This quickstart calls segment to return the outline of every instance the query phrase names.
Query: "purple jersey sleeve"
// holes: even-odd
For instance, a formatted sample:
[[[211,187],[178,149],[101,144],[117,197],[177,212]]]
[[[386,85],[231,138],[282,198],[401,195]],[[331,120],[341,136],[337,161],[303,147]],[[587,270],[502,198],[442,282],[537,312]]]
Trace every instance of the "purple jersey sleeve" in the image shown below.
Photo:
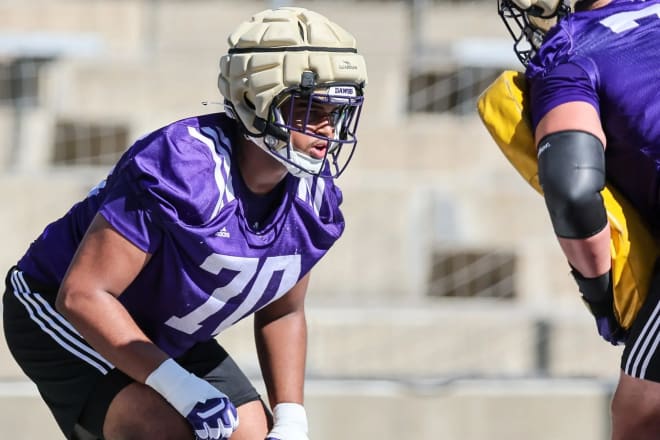
[[[566,102],[580,101],[590,103],[598,112],[606,138],[606,169],[608,181],[623,193],[654,228],[660,230],[660,220],[656,217],[660,206],[658,199],[660,176],[660,105],[660,95],[657,78],[660,65],[660,0],[613,0],[608,5],[593,10],[576,12],[558,23],[548,34],[536,56],[531,59],[526,72],[530,89],[530,109],[534,128],[550,110]]]
[[[220,163],[224,157],[211,155],[209,147],[194,136],[193,127],[183,124],[172,124],[164,129],[158,136],[150,136],[139,140],[133,148],[135,152],[120,170],[100,209],[100,213],[123,235],[144,251],[151,252],[158,246],[161,229],[168,230],[174,224],[202,225],[218,212],[218,193],[223,189],[229,164]],[[220,182],[210,186],[209,182]]]
[[[569,102],[582,101],[591,104],[599,113],[600,107],[598,97],[592,75],[579,65],[575,63],[569,62],[555,67],[540,79],[536,77],[530,81],[530,99],[534,104],[532,114],[532,127],[536,127],[541,119],[552,109],[562,104]]]
[[[150,213],[145,210],[137,195],[128,182],[126,182],[128,173],[120,173],[115,182],[106,194],[104,201],[99,209],[99,213],[121,234],[144,252],[152,253],[159,247],[162,231],[152,223]]]
[[[145,140],[145,144],[130,162],[127,169],[136,192],[140,194],[147,209],[156,213],[159,220],[167,224],[171,222],[198,225],[208,221],[218,210],[228,176],[230,164],[227,157],[213,154],[214,145],[207,145],[198,128],[182,123],[169,126],[159,137]]]
[[[658,15],[660,7],[658,1],[614,0],[607,6],[590,11],[577,12],[562,21],[549,32],[541,48],[528,66],[526,74],[530,82],[531,111],[534,125],[550,110],[560,104],[572,101],[585,101],[591,103],[599,112],[608,111],[610,106],[619,106],[629,117],[643,109],[656,113],[660,112],[660,102],[654,97],[658,94],[656,84],[658,48],[655,42],[660,31]]]

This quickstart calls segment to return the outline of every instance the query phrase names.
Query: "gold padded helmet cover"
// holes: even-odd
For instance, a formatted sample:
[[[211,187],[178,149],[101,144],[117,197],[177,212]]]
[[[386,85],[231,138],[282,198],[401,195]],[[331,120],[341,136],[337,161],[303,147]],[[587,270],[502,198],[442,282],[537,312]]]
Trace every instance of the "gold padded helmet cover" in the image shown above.
[[[280,9],[262,11],[240,25],[228,38],[230,52],[221,58],[218,86],[222,95],[233,104],[236,115],[251,134],[262,134],[255,124],[255,118],[268,119],[271,102],[284,90],[299,86],[302,72],[311,71],[315,73],[318,85],[337,83],[366,84],[367,76],[364,58],[356,52],[356,39],[348,32],[322,15],[303,8],[285,7]],[[231,52],[237,48],[241,52]]]

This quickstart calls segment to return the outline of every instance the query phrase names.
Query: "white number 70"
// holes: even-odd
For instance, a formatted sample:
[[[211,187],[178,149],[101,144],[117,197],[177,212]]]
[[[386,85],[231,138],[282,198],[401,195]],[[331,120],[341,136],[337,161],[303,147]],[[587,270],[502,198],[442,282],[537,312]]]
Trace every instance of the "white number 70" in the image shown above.
[[[271,301],[280,297],[292,288],[298,280],[301,269],[301,260],[300,255],[292,255],[268,257],[258,272],[258,258],[221,255],[215,253],[208,256],[199,267],[215,275],[219,274],[222,269],[228,269],[238,273],[227,285],[216,288],[206,302],[182,317],[173,316],[166,321],[167,325],[188,334],[192,334],[201,328],[201,323],[224,307],[228,300],[242,293],[250,281],[255,279],[243,302],[229,315],[225,317],[212,334],[217,334],[237,321],[246,313],[266,294],[266,290],[275,272],[282,271],[282,276],[278,287]]]

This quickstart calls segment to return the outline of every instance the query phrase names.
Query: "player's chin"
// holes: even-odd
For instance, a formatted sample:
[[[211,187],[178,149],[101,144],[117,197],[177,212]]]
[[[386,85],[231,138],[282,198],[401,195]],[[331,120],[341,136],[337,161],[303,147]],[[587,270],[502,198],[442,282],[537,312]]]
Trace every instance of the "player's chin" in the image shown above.
[[[325,158],[325,150],[322,152],[320,152],[316,151],[308,153],[309,156],[314,159],[321,160]]]
[[[307,154],[314,159],[319,159],[319,160],[323,159],[326,155],[327,149],[327,144],[315,144],[317,145],[313,145],[308,149]]]

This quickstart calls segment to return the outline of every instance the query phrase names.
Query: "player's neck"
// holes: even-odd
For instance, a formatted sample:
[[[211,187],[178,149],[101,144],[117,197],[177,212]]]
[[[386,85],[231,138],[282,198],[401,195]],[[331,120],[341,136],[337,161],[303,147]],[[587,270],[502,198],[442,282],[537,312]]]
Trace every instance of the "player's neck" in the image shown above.
[[[238,164],[241,175],[248,189],[255,194],[264,194],[268,193],[272,190],[285,178],[287,171],[283,165],[253,143],[243,138],[238,149],[237,154]]]

